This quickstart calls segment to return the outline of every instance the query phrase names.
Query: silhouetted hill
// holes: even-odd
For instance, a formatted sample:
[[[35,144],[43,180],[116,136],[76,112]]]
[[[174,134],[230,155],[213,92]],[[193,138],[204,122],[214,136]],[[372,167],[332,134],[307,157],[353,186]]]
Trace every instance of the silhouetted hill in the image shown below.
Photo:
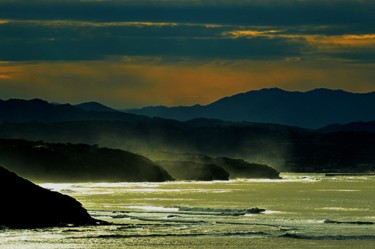
[[[128,109],[127,112],[155,117],[169,118],[180,120],[186,120],[198,118],[207,118],[238,122],[244,121],[251,122],[274,123],[310,128],[317,128],[334,123],[345,123],[359,121],[368,121],[375,120],[375,92],[365,93],[362,94],[346,92],[341,90],[317,89],[305,92],[290,92],[275,88],[240,93],[230,97],[226,97],[208,105],[204,106],[197,105],[193,106],[167,107],[160,106],[156,107],[147,107],[139,109]]]
[[[294,142],[293,150],[285,164],[287,168],[293,171],[302,172],[310,171],[311,172],[365,172],[363,173],[375,172],[375,142],[375,133],[371,132],[365,132],[350,131],[346,132],[317,133],[309,137],[302,137],[297,141]]]
[[[0,124],[0,137],[7,138],[22,138],[35,141],[42,140],[52,142],[98,144],[105,147],[118,148],[144,155],[153,160],[163,159],[163,152],[205,154],[211,157],[218,157],[239,158],[251,163],[263,164],[268,165],[280,171],[317,172],[375,172],[375,133],[369,132],[340,132],[326,133],[294,127],[270,124],[248,123],[225,123],[214,125],[210,122],[199,122],[199,125],[161,119],[152,119],[133,123],[118,121],[87,121],[55,123],[8,123]],[[96,154],[86,154],[94,159]]]
[[[225,121],[214,119],[197,118],[185,122],[160,118],[153,118],[111,111],[87,111],[76,106],[51,104],[41,100],[9,100],[0,102],[0,137],[11,139],[41,140],[52,143],[74,143],[93,144],[113,148],[120,148],[124,150],[146,155],[155,160],[160,160],[156,155],[162,152],[179,153],[202,153],[214,157],[240,158],[252,163],[269,165],[280,171],[285,170],[315,172],[333,171],[358,172],[373,171],[375,166],[375,154],[370,150],[375,148],[374,133],[370,132],[371,123],[353,124],[346,126],[370,126],[365,129],[339,129],[332,126],[317,131],[278,124]],[[231,112],[236,113],[235,104],[240,103],[245,108],[254,108],[248,104],[249,95],[258,96],[258,102],[263,106],[266,102],[273,103],[269,108],[258,113],[260,118],[269,117],[269,113],[276,113],[295,122],[309,122],[316,119],[315,125],[321,122],[320,116],[327,121],[332,117],[356,112],[358,116],[367,115],[374,94],[357,94],[321,89],[304,93],[283,91],[279,89],[267,89],[238,95],[215,102],[212,106],[231,106],[235,109]],[[303,104],[295,104],[299,101],[308,103],[317,102],[311,110],[306,110]],[[85,155],[94,159],[96,155],[83,151],[82,159]],[[335,100],[331,107],[326,106],[333,95]],[[344,103],[341,109],[337,107],[338,103]],[[360,103],[363,112],[357,110]],[[348,103],[353,103],[352,107],[347,107]],[[102,155],[102,151],[92,150]],[[277,99],[280,104],[274,104]],[[318,112],[315,106],[322,110]],[[78,146],[75,151],[81,151]],[[293,118],[291,112],[295,112]],[[253,102],[255,97],[250,98]],[[354,99],[357,103],[353,104]]]
[[[95,225],[100,223],[100,221],[93,219],[81,205],[78,201],[68,196],[42,188],[22,178],[0,166],[0,198],[1,202],[0,209],[0,227],[3,226],[10,228],[32,228],[58,226],[85,225]]]
[[[371,132],[375,133],[375,121],[370,121],[372,122],[357,122],[346,124],[341,124],[343,125],[338,124],[334,124],[323,127],[317,130],[320,132],[326,133],[337,132],[349,132],[353,131],[360,132]]]
[[[119,120],[131,122],[139,120],[147,119],[146,117],[115,111],[103,111],[104,107],[100,107],[96,104],[83,104],[83,106],[79,107],[68,104],[51,104],[46,101],[38,99],[29,100],[11,99],[6,101],[0,100],[0,122],[14,122],[18,123],[29,122],[59,122],[68,121],[91,120]],[[88,108],[92,110],[84,110]]]
[[[36,141],[41,140],[54,143],[79,143],[94,144],[114,148],[120,148],[140,154],[146,154],[149,158],[155,152],[165,151],[178,153],[182,152],[201,153],[216,157],[242,158],[248,161],[279,167],[284,161],[287,153],[292,145],[291,141],[301,133],[307,136],[310,132],[303,129],[279,125],[265,124],[236,123],[229,125],[225,123],[221,125],[203,125],[204,122],[199,125],[161,119],[154,119],[135,123],[117,121],[85,121],[54,123],[8,123],[0,124],[0,137],[13,139],[22,138]]]
[[[76,144],[56,144],[40,142],[34,142],[23,140],[14,140],[0,139],[0,163],[15,172],[21,173],[28,178],[44,182],[86,182],[91,181],[128,182],[140,182],[145,181],[156,182],[172,180],[169,174],[155,163],[144,157],[132,153],[117,149],[102,148],[94,145]]]
[[[87,111],[104,112],[118,112],[118,111],[102,104],[97,102],[87,102],[83,103],[76,105],[75,106]]]

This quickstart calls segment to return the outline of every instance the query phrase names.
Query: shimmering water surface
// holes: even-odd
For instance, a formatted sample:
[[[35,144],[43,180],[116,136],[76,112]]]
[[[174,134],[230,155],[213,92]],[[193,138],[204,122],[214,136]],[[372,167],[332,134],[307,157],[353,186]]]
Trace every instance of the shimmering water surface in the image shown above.
[[[225,182],[178,182],[156,183],[109,183],[41,184],[41,186],[72,196],[81,202],[86,209],[96,218],[108,221],[114,224],[95,227],[75,227],[23,230],[0,230],[0,248],[7,248],[303,248],[375,248],[375,201],[375,176],[357,176],[327,177],[315,174],[284,174],[282,180],[240,180]],[[254,214],[246,210],[256,207],[266,209],[264,213]],[[343,223],[325,223],[327,219]]]

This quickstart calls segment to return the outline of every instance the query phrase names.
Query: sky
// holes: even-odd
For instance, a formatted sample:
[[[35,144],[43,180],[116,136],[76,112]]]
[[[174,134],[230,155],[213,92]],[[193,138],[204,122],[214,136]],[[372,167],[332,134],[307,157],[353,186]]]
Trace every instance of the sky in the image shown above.
[[[304,91],[316,88],[341,89],[354,92],[364,92],[375,91],[375,1],[369,0],[159,0],[0,0],[0,99],[19,98],[29,99],[39,98],[55,102],[74,104],[89,101],[97,101],[116,108],[127,108],[154,105],[181,105],[208,104],[220,98],[242,92],[264,88],[278,87],[289,91]]]

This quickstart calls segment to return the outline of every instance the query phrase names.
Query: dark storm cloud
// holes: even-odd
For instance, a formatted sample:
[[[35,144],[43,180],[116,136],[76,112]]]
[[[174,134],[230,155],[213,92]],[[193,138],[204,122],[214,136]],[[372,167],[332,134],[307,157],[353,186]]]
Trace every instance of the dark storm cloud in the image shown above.
[[[351,24],[355,23],[364,24],[371,24],[374,20],[374,9],[375,3],[371,1],[360,1],[356,0],[348,1],[322,1],[318,0],[302,1],[290,0],[280,1],[180,1],[173,1],[0,1],[0,16],[5,19],[65,19],[99,21],[136,21],[181,22],[210,23],[220,23],[242,25],[306,25]]]
[[[32,60],[93,60],[116,56],[149,56],[202,58],[213,59],[267,59],[310,56],[320,56],[328,54],[333,57],[350,54],[350,58],[371,60],[372,54],[364,56],[356,56],[356,50],[347,45],[345,52],[330,45],[331,54],[327,49],[321,50],[321,44],[316,42],[320,36],[327,40],[324,36],[340,36],[350,34],[362,35],[375,33],[373,26],[375,22],[375,1],[348,0],[334,1],[310,0],[290,0],[278,1],[274,0],[232,1],[226,0],[186,1],[182,0],[136,1],[129,0],[117,1],[78,1],[42,0],[26,1],[16,0],[10,1],[0,0],[0,60],[9,61]],[[371,43],[360,49],[361,54],[374,48]],[[253,35],[234,36],[227,35],[236,32],[248,33]],[[265,35],[260,32],[276,31],[275,35]],[[328,44],[322,44],[325,49]]]
[[[0,44],[3,49],[0,52],[0,60],[10,61],[15,60],[66,60],[99,59],[111,56],[154,56],[208,58],[240,59],[263,58],[275,58],[287,56],[299,56],[301,47],[283,38],[277,39],[269,39],[261,37],[235,39],[222,35],[232,27],[214,27],[202,25],[163,23],[86,23],[79,22],[23,21],[11,22],[0,25],[0,30],[2,37]]]

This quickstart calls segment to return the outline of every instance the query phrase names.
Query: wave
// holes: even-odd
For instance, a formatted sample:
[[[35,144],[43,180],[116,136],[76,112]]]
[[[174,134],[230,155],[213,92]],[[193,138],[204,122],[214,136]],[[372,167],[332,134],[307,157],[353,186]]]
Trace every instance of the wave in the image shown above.
[[[329,235],[317,236],[298,234],[290,233],[288,233],[284,234],[277,237],[280,237],[296,239],[317,240],[375,240],[375,236],[373,235]]]
[[[116,219],[123,218],[135,217],[128,214],[132,213],[137,214],[164,214],[168,215],[168,218],[173,218],[180,215],[209,216],[245,216],[254,214],[258,214],[262,213],[269,214],[277,213],[279,211],[270,211],[268,212],[264,209],[259,208],[237,209],[212,208],[192,207],[185,207],[179,206],[169,207],[147,206],[128,206],[129,210],[125,210],[113,211],[113,213],[117,215],[112,215],[112,218]]]
[[[283,238],[305,240],[358,240],[375,241],[375,236],[373,235],[316,235],[309,235],[292,233],[288,233],[277,235],[260,231],[261,232],[235,232],[213,233],[166,233],[144,234],[102,234],[93,236],[89,236],[79,237],[79,239],[118,239],[141,238],[150,238],[185,237],[185,238],[192,237],[236,237],[259,238]],[[78,239],[75,236],[74,239]]]
[[[178,210],[182,212],[195,212],[210,213],[214,213],[215,215],[228,216],[240,216],[248,214],[258,214],[266,211],[265,209],[261,209],[256,207],[255,208],[243,209],[231,209],[215,208],[211,208],[191,207],[185,207],[177,206]]]
[[[99,238],[112,239],[137,238],[153,238],[164,237],[162,238],[169,237],[274,237],[274,235],[268,233],[262,232],[230,232],[226,233],[199,233],[179,234],[175,233],[155,234],[112,234],[100,235],[92,236],[80,237],[83,239],[95,239]]]
[[[362,221],[338,221],[327,219],[323,221],[325,222],[323,223],[334,224],[343,224],[360,225],[373,225],[375,224],[374,222]]]

